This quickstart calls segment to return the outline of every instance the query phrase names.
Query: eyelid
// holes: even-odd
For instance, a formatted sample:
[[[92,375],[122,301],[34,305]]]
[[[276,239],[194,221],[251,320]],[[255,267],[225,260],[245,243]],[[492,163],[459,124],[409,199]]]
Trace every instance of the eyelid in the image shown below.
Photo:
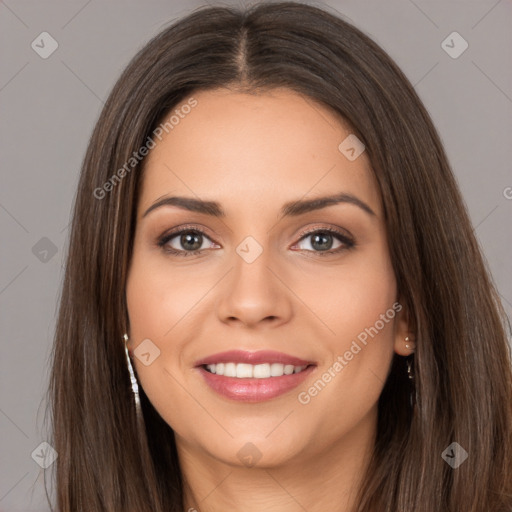
[[[355,244],[354,238],[348,231],[341,228],[334,227],[323,224],[319,224],[312,227],[309,227],[300,232],[297,236],[299,237],[298,241],[300,241],[307,236],[319,232],[324,232],[337,234],[348,241]]]
[[[207,232],[205,228],[200,225],[196,224],[183,224],[185,225],[180,225],[165,232],[160,236],[159,235],[159,240],[166,238],[172,237],[188,231],[194,231],[198,232],[211,239]]]

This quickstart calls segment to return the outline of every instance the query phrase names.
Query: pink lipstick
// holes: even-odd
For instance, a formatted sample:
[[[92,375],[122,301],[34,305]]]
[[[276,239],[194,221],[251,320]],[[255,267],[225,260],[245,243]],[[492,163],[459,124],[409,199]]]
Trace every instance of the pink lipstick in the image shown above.
[[[271,399],[290,391],[301,384],[314,370],[317,366],[314,362],[279,352],[271,351],[263,351],[251,352],[239,350],[233,350],[212,355],[196,362],[196,367],[203,377],[205,382],[212,390],[228,399],[249,402],[258,402]]]

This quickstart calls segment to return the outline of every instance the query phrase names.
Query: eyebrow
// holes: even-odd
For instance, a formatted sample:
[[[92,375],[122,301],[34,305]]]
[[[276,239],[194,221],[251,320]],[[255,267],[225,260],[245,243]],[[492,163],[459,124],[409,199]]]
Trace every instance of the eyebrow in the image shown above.
[[[340,193],[334,195],[321,197],[313,199],[292,201],[284,204],[280,212],[282,217],[291,216],[298,216],[308,212],[315,211],[330,206],[342,203],[354,205],[358,207],[371,216],[375,216],[375,213],[365,202],[353,195],[348,193]],[[221,218],[227,217],[220,203],[213,201],[207,201],[190,197],[176,196],[164,196],[151,205],[145,212],[142,217],[146,217],[151,211],[164,206],[175,206],[186,210]]]

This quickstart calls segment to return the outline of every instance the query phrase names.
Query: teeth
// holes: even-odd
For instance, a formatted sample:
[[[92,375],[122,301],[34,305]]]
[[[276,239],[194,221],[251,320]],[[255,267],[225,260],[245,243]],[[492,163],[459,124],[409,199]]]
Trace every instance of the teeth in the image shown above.
[[[284,368],[284,373],[285,375],[289,375],[293,373],[294,371],[294,366],[292,365],[285,365]]]
[[[242,364],[240,363],[236,365],[236,377],[239,378],[251,378],[253,375],[253,369],[252,365],[248,364]]]
[[[252,374],[251,376],[255,378],[268,378],[271,376],[270,369],[270,365],[268,364],[259,364],[257,365],[250,365],[252,368]]]
[[[260,378],[279,377],[285,375],[289,375],[303,371],[307,366],[284,365],[280,363],[266,363],[254,365],[243,363],[237,363],[229,362],[227,363],[219,363],[206,365],[207,370],[212,373],[228,377],[239,378]]]
[[[235,377],[237,376],[237,372],[236,365],[235,363],[225,363],[224,372],[224,376],[229,377]]]

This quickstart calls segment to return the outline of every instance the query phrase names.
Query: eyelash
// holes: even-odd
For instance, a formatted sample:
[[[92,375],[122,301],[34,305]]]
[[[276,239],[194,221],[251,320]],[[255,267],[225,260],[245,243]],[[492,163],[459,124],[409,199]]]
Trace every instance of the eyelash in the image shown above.
[[[343,245],[336,249],[325,251],[319,251],[303,250],[301,251],[312,252],[322,257],[339,253],[345,250],[353,249],[356,245],[353,239],[340,231],[332,228],[315,228],[299,234],[299,239],[297,243],[311,235],[320,233],[332,235],[340,241]],[[168,242],[174,238],[185,233],[198,233],[210,239],[204,230],[196,226],[186,226],[181,229],[164,235],[157,241],[157,245],[166,252],[174,256],[185,257],[197,255],[206,249],[200,249],[192,251],[177,250],[173,248],[165,247]]]

